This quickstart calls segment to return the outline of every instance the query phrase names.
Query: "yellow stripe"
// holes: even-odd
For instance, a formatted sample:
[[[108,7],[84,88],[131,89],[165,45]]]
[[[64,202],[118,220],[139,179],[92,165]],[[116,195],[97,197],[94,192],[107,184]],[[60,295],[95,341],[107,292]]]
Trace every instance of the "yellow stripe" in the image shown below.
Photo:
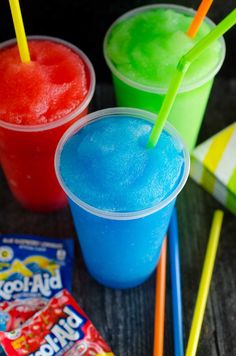
[[[216,135],[213,139],[208,152],[207,153],[204,159],[203,164],[213,173],[214,173],[223,155],[225,149],[235,129],[235,125],[231,125],[231,126],[224,130],[218,135]]]
[[[204,169],[202,173],[201,181],[201,185],[211,194],[213,194],[215,187],[215,183],[216,179],[214,175],[205,168]]]

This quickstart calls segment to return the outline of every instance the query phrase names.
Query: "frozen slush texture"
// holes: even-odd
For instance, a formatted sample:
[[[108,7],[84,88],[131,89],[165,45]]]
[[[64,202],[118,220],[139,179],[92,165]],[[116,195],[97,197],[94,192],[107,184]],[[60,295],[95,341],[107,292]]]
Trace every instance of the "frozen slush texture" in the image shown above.
[[[63,118],[79,106],[84,99],[88,91],[88,80],[84,63],[80,57],[69,48],[55,42],[43,41],[29,41],[29,46],[31,57],[31,62],[26,64],[21,63],[17,46],[13,46],[0,51],[0,75],[1,79],[0,84],[0,119],[14,124],[25,125],[31,125],[42,124],[54,121]]]
[[[153,150],[148,150],[146,146],[153,124],[147,121],[128,116],[126,117],[107,117],[89,124],[81,129],[67,141],[61,154],[60,165],[61,176],[65,184],[79,199],[96,208],[108,211],[125,212],[136,211],[148,208],[168,197],[178,184],[182,176],[184,163],[182,148],[177,146],[174,138],[164,130],[157,145]]]
[[[209,24],[203,23],[197,35],[194,39],[189,38],[186,34],[192,20],[192,17],[173,10],[172,9],[153,9],[139,13],[116,24],[113,28],[108,38],[107,47],[107,52],[108,56],[118,71],[128,78],[142,84],[146,85],[164,87],[168,86],[178,63],[183,54],[187,53],[200,39],[210,32]],[[219,41],[211,45],[191,66],[186,75],[183,83],[186,85],[195,83],[205,78],[218,64],[222,48]]]

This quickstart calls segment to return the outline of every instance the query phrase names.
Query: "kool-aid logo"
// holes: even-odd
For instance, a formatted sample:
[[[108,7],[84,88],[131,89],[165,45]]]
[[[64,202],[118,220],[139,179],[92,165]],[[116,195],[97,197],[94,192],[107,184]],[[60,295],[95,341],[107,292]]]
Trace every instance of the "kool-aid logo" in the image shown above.
[[[52,295],[52,291],[58,290],[62,290],[62,284],[61,277],[59,269],[56,269],[53,276],[47,273],[40,274],[36,274],[31,277],[24,277],[21,279],[16,279],[8,281],[0,281],[0,299],[11,300],[13,295],[17,293],[32,293],[39,294],[45,297],[49,297]]]
[[[30,354],[29,356],[52,356],[56,354],[60,351],[64,350],[69,343],[74,343],[84,337],[84,334],[81,328],[87,320],[77,313],[69,306],[65,306],[63,311],[66,316],[60,319],[57,324],[52,327],[50,334],[44,337],[45,343],[41,345],[39,349],[35,352]]]

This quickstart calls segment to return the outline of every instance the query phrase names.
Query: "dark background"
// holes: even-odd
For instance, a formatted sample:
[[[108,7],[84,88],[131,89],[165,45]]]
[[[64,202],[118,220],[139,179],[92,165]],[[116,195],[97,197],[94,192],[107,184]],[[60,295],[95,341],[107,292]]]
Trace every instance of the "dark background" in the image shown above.
[[[143,0],[75,0],[20,0],[27,35],[48,35],[58,37],[69,41],[81,48],[89,57],[94,65],[98,82],[106,82],[110,81],[110,75],[103,58],[102,49],[103,38],[108,28],[116,18],[133,8],[144,5],[163,2],[184,5],[197,9],[201,0],[196,1],[190,0],[153,1]],[[220,73],[220,76],[229,77],[236,77],[235,58],[236,60],[236,29],[232,29],[226,36],[227,48],[227,55],[225,63]],[[15,37],[8,0],[0,0],[0,41]],[[236,6],[236,0],[215,0],[210,11],[209,16],[216,24]]]

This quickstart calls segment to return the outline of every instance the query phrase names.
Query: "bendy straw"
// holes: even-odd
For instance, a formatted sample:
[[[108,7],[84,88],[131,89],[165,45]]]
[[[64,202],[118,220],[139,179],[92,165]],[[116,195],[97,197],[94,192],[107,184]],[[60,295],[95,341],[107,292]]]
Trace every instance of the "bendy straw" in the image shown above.
[[[212,225],[209,238],[208,244],[201,277],[199,289],[197,297],[191,329],[186,352],[186,356],[195,356],[196,354],[202,324],[205,310],[213,271],[217,250],[223,219],[223,212],[217,209],[214,214]]]
[[[158,117],[152,130],[147,144],[147,148],[153,148],[157,143],[166,121],[173,105],[179,88],[184,77],[188,69],[192,62],[202,54],[212,43],[218,39],[236,24],[236,9],[235,9],[223,20],[210,32],[202,39],[186,54],[180,59],[164,100],[159,113]]]
[[[16,36],[19,51],[21,60],[24,64],[30,62],[30,55],[26,36],[23,21],[20,7],[19,2],[18,0],[9,0],[10,7],[14,25]]]

